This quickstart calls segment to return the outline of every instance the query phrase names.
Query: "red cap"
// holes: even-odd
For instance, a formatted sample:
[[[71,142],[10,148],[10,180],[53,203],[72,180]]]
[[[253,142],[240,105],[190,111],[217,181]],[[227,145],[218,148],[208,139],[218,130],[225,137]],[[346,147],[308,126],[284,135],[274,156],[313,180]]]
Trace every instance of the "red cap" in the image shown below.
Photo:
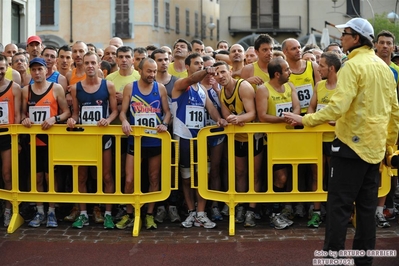
[[[37,42],[41,44],[42,44],[42,40],[41,39],[39,36],[30,36],[27,40],[27,45],[28,45],[33,42]]]

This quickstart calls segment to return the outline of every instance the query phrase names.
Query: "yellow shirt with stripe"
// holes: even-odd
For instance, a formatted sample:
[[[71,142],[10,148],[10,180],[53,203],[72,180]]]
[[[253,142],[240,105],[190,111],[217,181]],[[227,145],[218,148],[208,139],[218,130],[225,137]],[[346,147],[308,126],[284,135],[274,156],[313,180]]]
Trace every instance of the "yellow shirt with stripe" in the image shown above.
[[[270,79],[269,74],[263,71],[259,66],[258,61],[255,62],[251,64],[253,64],[254,72],[253,76],[255,77],[259,77],[264,81],[264,85],[266,85],[267,82],[271,80]],[[251,84],[255,91],[257,90],[257,85],[255,84]]]
[[[7,79],[12,81],[13,79],[13,75],[12,77],[13,71],[11,70],[14,70],[10,67],[7,67],[7,69],[5,73],[5,76],[3,76]]]
[[[183,78],[188,77],[188,73],[187,70],[186,70],[182,72],[178,72],[176,71],[174,66],[174,62],[170,63],[170,64],[168,68],[168,73],[179,78]]]
[[[225,93],[225,89],[223,86],[221,91],[220,98],[221,104],[225,105],[230,111],[232,114],[239,115],[243,113],[245,113],[245,109],[243,103],[240,98],[239,93],[239,88],[243,79],[239,79],[236,84],[232,94],[228,99]],[[247,134],[243,133],[239,134],[235,134],[235,140],[242,142],[248,142],[248,139]]]
[[[285,112],[292,112],[292,89],[288,83],[284,83],[284,92],[279,92],[274,89],[270,84],[271,83],[265,83],[266,88],[267,88],[269,93],[267,114],[275,116],[282,117],[282,113]]]
[[[305,70],[300,74],[296,74],[292,73],[290,76],[289,80],[296,88],[301,108],[301,113],[306,113],[309,106],[313,94],[313,90],[315,85],[313,71],[313,67],[311,61],[307,61]]]
[[[329,103],[330,99],[335,92],[335,88],[331,90],[326,87],[326,81],[328,80],[323,80],[318,83],[317,88],[317,104],[316,111],[318,111],[325,107],[328,103]],[[335,137],[335,133],[331,132],[329,132],[323,134],[323,141],[326,142],[331,142],[333,141]]]

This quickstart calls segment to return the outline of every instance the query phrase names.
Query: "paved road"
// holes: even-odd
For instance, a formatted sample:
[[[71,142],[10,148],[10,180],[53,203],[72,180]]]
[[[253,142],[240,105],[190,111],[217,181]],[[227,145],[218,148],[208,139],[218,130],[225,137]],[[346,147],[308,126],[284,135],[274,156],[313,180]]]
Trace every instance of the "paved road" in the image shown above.
[[[180,228],[178,224],[166,223],[160,224],[157,230],[148,231],[142,228],[139,237],[132,237],[131,230],[104,230],[101,225],[92,224],[80,230],[72,229],[70,223],[62,222],[57,229],[49,229],[42,227],[35,229],[29,228],[26,224],[12,234],[7,234],[5,228],[0,228],[0,265],[151,265],[283,265],[311,265],[315,250],[320,250],[323,244],[324,234],[324,226],[317,229],[310,229],[306,227],[306,218],[296,220],[294,225],[290,228],[285,230],[276,230],[268,226],[267,221],[263,221],[254,228],[247,229],[239,225],[236,226],[236,236],[228,236],[228,221],[219,222],[216,229],[191,228],[187,229]],[[388,250],[399,250],[399,224],[393,220],[391,228],[385,229],[377,229],[377,249]],[[374,265],[399,265],[399,257],[393,258],[376,258]],[[350,248],[354,233],[354,228],[349,225],[347,247]]]

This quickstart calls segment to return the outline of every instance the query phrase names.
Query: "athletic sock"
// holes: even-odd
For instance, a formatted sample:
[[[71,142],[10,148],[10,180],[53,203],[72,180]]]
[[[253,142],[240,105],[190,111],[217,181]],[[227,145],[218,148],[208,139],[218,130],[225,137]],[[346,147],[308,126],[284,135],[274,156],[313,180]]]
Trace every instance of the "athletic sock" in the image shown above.
[[[42,205],[37,205],[36,209],[37,207],[37,212],[41,214],[44,214],[44,206]]]

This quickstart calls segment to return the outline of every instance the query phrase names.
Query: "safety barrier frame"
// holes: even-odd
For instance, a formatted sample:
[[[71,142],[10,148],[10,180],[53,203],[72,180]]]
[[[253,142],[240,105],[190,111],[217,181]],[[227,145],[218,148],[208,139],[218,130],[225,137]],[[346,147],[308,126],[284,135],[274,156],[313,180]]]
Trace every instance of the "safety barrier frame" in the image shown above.
[[[323,134],[327,132],[334,132],[334,127],[328,124],[325,124],[314,127],[305,127],[301,129],[295,129],[285,124],[248,123],[244,126],[229,125],[222,131],[214,131],[215,127],[206,127],[200,130],[196,138],[191,140],[191,148],[197,140],[198,149],[198,155],[197,162],[193,161],[195,157],[191,156],[191,186],[198,189],[200,195],[205,199],[214,201],[225,202],[229,207],[229,235],[235,235],[235,206],[239,203],[245,203],[254,202],[258,203],[287,202],[325,202],[327,199],[327,192],[323,190],[323,163],[322,144]],[[255,192],[254,187],[254,172],[249,170],[248,175],[249,179],[247,192],[236,192],[235,175],[234,136],[238,133],[248,133],[248,154],[253,154],[253,135],[259,133],[267,133],[267,176],[262,178],[267,178],[267,192]],[[207,167],[198,167],[198,186],[194,185],[194,167],[197,165],[207,165],[208,153],[207,138],[216,135],[226,135],[228,148],[228,188],[227,192],[211,190],[209,188],[208,171]],[[273,164],[288,164],[292,165],[292,192],[273,192]],[[298,191],[298,166],[301,164],[316,164],[318,173],[317,191]],[[385,167],[382,173],[381,184],[379,191],[379,197],[386,195],[389,191],[390,187],[390,177],[389,172]],[[248,156],[248,169],[254,169],[254,156]]]
[[[0,198],[12,202],[13,214],[7,232],[12,234],[25,222],[19,212],[19,203],[24,202],[88,203],[121,204],[132,204],[135,209],[135,220],[132,235],[138,236],[141,225],[140,209],[143,204],[167,199],[172,190],[176,190],[178,182],[178,170],[173,178],[171,169],[178,166],[178,153],[174,154],[175,162],[172,163],[172,144],[176,145],[174,150],[178,151],[178,143],[171,139],[169,132],[158,133],[154,128],[133,125],[131,134],[134,138],[134,166],[141,165],[141,137],[149,137],[161,139],[162,146],[161,151],[161,166],[160,191],[144,193],[141,190],[141,167],[134,167],[134,176],[140,178],[134,178],[134,194],[125,194],[121,192],[121,163],[121,139],[124,135],[120,126],[99,127],[94,125],[77,126],[76,130],[68,131],[66,125],[55,125],[46,131],[42,130],[40,125],[33,125],[30,129],[20,125],[8,125],[6,133],[1,131],[0,135],[11,135],[12,142],[11,146],[12,166],[12,190],[0,189]],[[102,164],[102,135],[110,135],[115,137],[115,172],[113,173],[115,182],[115,193],[103,193]],[[38,192],[36,185],[36,138],[37,134],[47,134],[49,151],[49,177],[48,192]],[[19,179],[18,137],[22,134],[30,135],[30,177],[31,189],[28,193],[19,190]],[[97,193],[78,193],[78,166],[97,166]],[[53,168],[58,165],[72,165],[72,192],[55,192],[55,172]],[[176,185],[172,187],[172,177]]]

